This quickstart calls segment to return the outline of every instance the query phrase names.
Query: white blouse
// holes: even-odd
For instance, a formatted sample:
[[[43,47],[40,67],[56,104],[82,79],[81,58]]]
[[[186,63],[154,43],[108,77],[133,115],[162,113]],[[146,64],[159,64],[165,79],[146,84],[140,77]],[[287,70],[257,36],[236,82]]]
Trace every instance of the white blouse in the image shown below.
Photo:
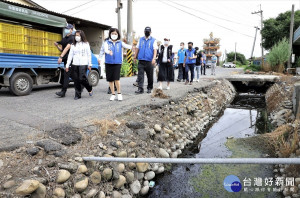
[[[72,44],[70,50],[67,61],[66,68],[69,68],[71,63],[71,61],[73,65],[82,66],[89,65],[87,66],[92,66],[92,62],[91,51],[90,46],[88,42],[84,43],[85,42],[77,42],[77,44],[76,45]],[[72,61],[73,59],[73,63]]]

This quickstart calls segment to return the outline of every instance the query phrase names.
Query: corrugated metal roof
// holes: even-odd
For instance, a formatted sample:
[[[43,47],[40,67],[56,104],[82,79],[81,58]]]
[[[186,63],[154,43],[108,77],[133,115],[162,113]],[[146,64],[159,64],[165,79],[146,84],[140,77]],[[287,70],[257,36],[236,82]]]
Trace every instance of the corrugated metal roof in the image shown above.
[[[30,9],[37,11],[39,11],[45,13],[50,14],[61,17],[68,19],[66,20],[68,21],[72,20],[73,21],[77,21],[81,22],[81,21],[86,23],[90,25],[95,27],[99,27],[106,30],[111,28],[111,26],[95,22],[88,20],[75,17],[74,17],[67,15],[59,13],[45,9],[40,8],[36,7],[33,7],[17,3],[6,0],[0,0],[2,2],[18,6]],[[35,3],[33,2],[31,1],[31,3]]]

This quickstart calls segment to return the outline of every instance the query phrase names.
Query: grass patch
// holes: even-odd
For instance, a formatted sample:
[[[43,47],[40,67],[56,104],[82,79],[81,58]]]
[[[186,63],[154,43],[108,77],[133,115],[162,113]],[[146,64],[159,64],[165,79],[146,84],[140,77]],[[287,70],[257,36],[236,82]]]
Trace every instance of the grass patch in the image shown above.
[[[277,197],[277,194],[268,191],[264,192],[244,192],[244,187],[240,192],[234,193],[228,192],[224,189],[223,182],[225,178],[229,175],[236,175],[240,179],[242,186],[244,178],[249,178],[253,181],[255,177],[259,177],[264,178],[269,177],[273,177],[272,170],[272,166],[261,165],[255,164],[239,164],[235,165],[231,164],[225,165],[218,164],[214,165],[205,165],[201,166],[201,173],[197,176],[190,179],[190,183],[197,192],[201,193],[201,197],[222,197],[226,198],[245,197],[267,197],[271,195],[271,197]],[[235,139],[227,140],[226,145],[232,153],[232,158],[258,158],[262,155],[261,151],[260,151],[255,148],[263,148],[256,145],[257,144],[264,144],[258,141],[257,137],[254,138],[240,139]],[[254,188],[253,184],[251,188]]]

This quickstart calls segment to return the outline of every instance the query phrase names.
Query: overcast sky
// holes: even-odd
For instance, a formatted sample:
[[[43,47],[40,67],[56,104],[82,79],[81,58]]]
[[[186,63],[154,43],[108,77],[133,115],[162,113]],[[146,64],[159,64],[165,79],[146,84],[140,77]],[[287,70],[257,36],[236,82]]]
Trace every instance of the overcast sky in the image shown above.
[[[300,0],[237,0],[233,1],[221,0],[134,0],[133,5],[133,28],[137,35],[143,36],[143,31],[146,25],[152,27],[152,36],[161,41],[166,36],[170,38],[173,45],[178,49],[181,41],[186,43],[190,41],[194,42],[194,46],[198,46],[202,49],[204,38],[209,38],[210,32],[213,32],[214,36],[221,39],[220,43],[222,48],[220,50],[223,54],[226,48],[227,52],[234,51],[235,41],[237,44],[237,52],[243,53],[248,58],[250,57],[255,34],[255,30],[254,26],[260,26],[260,16],[256,14],[251,14],[251,12],[258,11],[261,3],[264,19],[275,17],[280,13],[291,10],[293,3],[296,10],[300,9]],[[50,10],[116,27],[117,27],[117,14],[114,12],[117,5],[117,0],[34,0],[40,5]],[[123,7],[121,11],[122,23],[122,30],[127,28],[127,0],[121,0]],[[255,57],[261,56],[260,43],[260,34],[258,34],[254,52]]]

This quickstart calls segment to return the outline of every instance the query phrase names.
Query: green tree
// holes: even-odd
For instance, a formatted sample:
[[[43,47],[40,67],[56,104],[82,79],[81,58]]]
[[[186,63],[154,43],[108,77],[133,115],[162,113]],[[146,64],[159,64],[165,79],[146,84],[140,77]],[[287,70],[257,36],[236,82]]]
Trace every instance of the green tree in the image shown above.
[[[268,55],[267,56],[267,61],[270,65],[273,71],[279,72],[283,72],[285,63],[288,61],[290,54],[289,43],[287,39],[285,38],[284,38],[272,47]]]
[[[236,55],[236,61],[241,63],[242,65],[246,65],[247,63],[245,56],[242,54],[237,52]],[[234,62],[235,56],[235,52],[231,52],[227,54],[227,61],[230,62]]]
[[[273,46],[284,38],[289,38],[289,34],[291,17],[291,11],[286,11],[288,12],[281,13],[275,18],[270,18],[266,20],[263,21],[264,26],[262,30],[263,43],[263,47],[268,50],[272,48]],[[296,11],[295,13],[294,22],[294,30],[296,30],[300,25],[300,11]]]

